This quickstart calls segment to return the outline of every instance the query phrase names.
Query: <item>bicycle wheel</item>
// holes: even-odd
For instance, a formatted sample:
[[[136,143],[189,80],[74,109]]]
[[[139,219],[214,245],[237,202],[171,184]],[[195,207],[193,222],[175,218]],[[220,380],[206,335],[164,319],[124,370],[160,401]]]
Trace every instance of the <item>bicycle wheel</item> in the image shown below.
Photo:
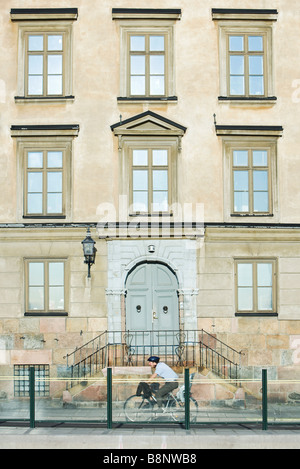
[[[171,416],[174,421],[180,422],[184,422],[185,420],[185,404],[177,401],[175,406],[170,407],[169,410]],[[190,408],[190,422],[196,422],[198,410],[198,405],[195,399],[191,397],[190,398],[189,406]]]
[[[139,422],[150,421],[153,416],[153,406],[152,402],[148,399],[141,396],[133,395],[126,400],[124,404],[124,408],[126,419],[132,422]]]

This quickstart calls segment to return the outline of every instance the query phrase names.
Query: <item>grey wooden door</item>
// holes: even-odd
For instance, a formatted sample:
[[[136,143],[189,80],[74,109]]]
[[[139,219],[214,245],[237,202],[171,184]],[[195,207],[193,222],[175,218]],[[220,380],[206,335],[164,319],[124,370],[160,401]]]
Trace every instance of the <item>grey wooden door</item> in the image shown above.
[[[153,353],[163,352],[162,348],[173,343],[173,332],[166,331],[178,331],[179,327],[178,297],[177,293],[178,287],[177,279],[173,272],[163,264],[155,263],[143,263],[135,268],[128,277],[126,284],[127,293],[126,308],[126,329],[132,332],[139,331],[134,334],[134,345],[139,348],[141,353],[146,351],[141,349],[144,346],[153,346]],[[158,346],[162,346],[159,350]]]

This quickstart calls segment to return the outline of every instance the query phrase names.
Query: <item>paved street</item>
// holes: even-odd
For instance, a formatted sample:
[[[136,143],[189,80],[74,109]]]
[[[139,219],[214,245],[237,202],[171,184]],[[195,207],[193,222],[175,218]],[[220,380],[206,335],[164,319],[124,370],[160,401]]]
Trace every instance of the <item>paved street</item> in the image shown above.
[[[138,427],[134,426],[129,427],[121,426],[111,429],[95,425],[83,426],[70,426],[64,425],[44,426],[31,429],[27,426],[17,426],[0,425],[0,449],[71,449],[132,450],[140,449],[151,450],[164,450],[173,449],[178,451],[195,449],[300,449],[300,427],[271,427],[266,431],[262,431],[260,426],[232,425],[234,426],[218,425],[202,426],[186,430],[180,426],[173,427],[157,426]]]
[[[28,420],[29,416],[28,401],[11,401],[0,406],[0,449],[21,449],[25,448],[40,449],[126,449],[130,450],[137,449],[172,449],[176,450],[195,449],[300,449],[300,406],[269,406],[269,423],[268,430],[262,431],[261,409],[200,408],[197,417],[197,425],[191,425],[190,429],[186,430],[184,424],[184,414],[180,423],[175,423],[167,416],[149,424],[139,425],[126,423],[123,406],[113,406],[113,428],[108,430],[106,421],[107,413],[106,407],[92,407],[83,405],[78,407],[66,406],[66,407],[51,405],[51,402],[37,400],[35,412],[36,428],[30,428]],[[12,419],[14,418],[20,419],[17,425]]]

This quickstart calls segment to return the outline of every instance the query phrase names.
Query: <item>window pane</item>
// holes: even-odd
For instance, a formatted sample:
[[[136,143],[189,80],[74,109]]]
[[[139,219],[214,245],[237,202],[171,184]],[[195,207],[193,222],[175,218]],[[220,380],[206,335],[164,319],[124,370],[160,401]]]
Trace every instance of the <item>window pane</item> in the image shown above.
[[[262,287],[264,288],[259,287],[257,291],[258,291],[257,296],[258,294],[258,310],[271,310],[273,309],[272,292],[272,288]]]
[[[153,95],[163,95],[165,91],[164,90],[164,85],[165,81],[164,80],[164,76],[151,76],[150,79],[150,94]]]
[[[145,56],[131,56],[131,74],[134,75],[145,75]]]
[[[251,288],[238,288],[238,310],[241,311],[249,311],[253,310],[253,289]]]
[[[29,286],[43,286],[44,284],[44,263],[42,262],[30,262],[28,265]]]
[[[267,191],[268,189],[268,171],[253,171],[253,190],[256,191]]]
[[[244,37],[242,36],[229,36],[229,50],[232,51],[244,51]]]
[[[48,51],[59,51],[63,50],[63,39],[62,35],[49,35],[48,38]]]
[[[27,213],[30,214],[42,214],[43,210],[43,199],[42,194],[34,194],[30,193],[27,197]]]
[[[150,51],[164,51],[164,36],[150,36]]]
[[[29,310],[43,310],[44,308],[44,287],[29,287],[28,296],[29,294],[28,303]]]
[[[249,196],[248,192],[235,192],[234,195],[234,212],[248,212],[249,210]]]
[[[49,262],[49,285],[52,286],[63,286],[64,284],[64,263],[62,262]]]
[[[253,197],[253,208],[254,212],[269,212],[269,200],[268,193],[266,192],[254,192]]]
[[[42,75],[43,73],[43,56],[41,55],[30,55],[28,58],[28,71],[29,75]]]
[[[164,170],[153,170],[153,190],[163,190],[163,191],[168,189],[168,171]]]
[[[248,151],[246,150],[234,150],[233,153],[233,165],[236,166],[248,166]]]
[[[141,76],[132,76],[131,79],[131,94],[134,95],[145,95],[145,77]]]
[[[268,158],[267,151],[255,150],[253,152],[253,166],[268,166]]]
[[[233,95],[244,95],[245,93],[244,77],[232,76],[230,78],[230,94]]]
[[[250,56],[249,59],[249,75],[263,75],[263,56]]]
[[[62,194],[60,193],[51,193],[47,195],[47,213],[49,214],[58,213],[62,213]]]
[[[64,287],[58,286],[60,287],[49,287],[49,309],[52,310],[64,310]]]
[[[42,192],[43,190],[43,177],[41,172],[32,172],[28,173],[28,192]]]
[[[28,152],[28,168],[43,168],[43,153],[41,152]]]
[[[263,76],[253,76],[249,77],[249,94],[252,95],[263,95],[264,93],[264,81]]]
[[[48,151],[47,156],[47,167],[50,168],[62,168],[63,156],[63,152],[61,151]]]
[[[61,95],[62,93],[62,76],[60,75],[50,75],[48,76],[47,87],[47,93],[50,95]]]
[[[48,74],[53,75],[61,75],[62,73],[62,55],[49,55],[48,58]]]
[[[272,267],[272,263],[258,263],[257,266],[257,282],[258,286],[268,286],[268,287],[272,286],[272,274],[273,270]]]
[[[168,192],[162,191],[158,191],[160,192],[153,192],[153,197],[152,210],[155,211],[167,211],[168,209]]]
[[[152,154],[153,160],[153,165],[156,166],[167,166],[168,164],[168,151],[166,150],[153,150]]]
[[[248,191],[248,171],[235,171],[233,172],[234,176],[234,190],[237,191]]]
[[[164,56],[158,55],[150,56],[150,75],[164,75]]]
[[[247,287],[251,286],[252,288],[253,284],[253,265],[250,263],[240,263],[237,265],[238,285],[239,287],[243,287],[247,286]]]
[[[143,212],[147,212],[148,210],[148,192],[146,191],[136,191],[138,192],[133,192],[133,209],[134,211]]]
[[[233,75],[244,75],[244,58],[243,56],[239,56],[231,55],[230,58],[230,74]]]
[[[47,192],[62,192],[62,172],[48,172],[47,175]]]
[[[130,39],[130,50],[133,51],[144,51],[145,49],[145,36],[131,36]]]
[[[28,50],[31,51],[43,51],[43,36],[39,36],[33,35],[28,37]]]
[[[255,51],[255,52],[259,51],[263,51],[263,37],[261,36],[249,36],[248,39],[248,50],[251,52]]]
[[[43,93],[43,76],[29,76],[28,79],[28,94],[31,95],[42,95]]]
[[[148,171],[146,170],[134,170],[133,173],[133,189],[134,191],[139,190],[148,190]]]
[[[133,150],[133,165],[136,166],[147,166],[148,164],[148,150]]]

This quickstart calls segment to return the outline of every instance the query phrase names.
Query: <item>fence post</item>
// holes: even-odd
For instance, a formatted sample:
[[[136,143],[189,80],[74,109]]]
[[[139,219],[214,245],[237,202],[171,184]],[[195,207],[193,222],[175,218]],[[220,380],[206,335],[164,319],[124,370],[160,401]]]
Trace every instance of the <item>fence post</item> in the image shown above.
[[[185,426],[186,430],[189,430],[190,428],[190,392],[189,373],[189,369],[187,368],[185,368],[184,378],[185,390]]]
[[[267,430],[268,428],[268,404],[267,385],[267,370],[263,368],[262,373],[262,430]]]
[[[33,366],[30,366],[29,371],[29,387],[30,407],[30,428],[35,428],[35,370]]]
[[[112,428],[112,368],[109,368],[108,366],[107,371],[107,428],[110,429]]]

